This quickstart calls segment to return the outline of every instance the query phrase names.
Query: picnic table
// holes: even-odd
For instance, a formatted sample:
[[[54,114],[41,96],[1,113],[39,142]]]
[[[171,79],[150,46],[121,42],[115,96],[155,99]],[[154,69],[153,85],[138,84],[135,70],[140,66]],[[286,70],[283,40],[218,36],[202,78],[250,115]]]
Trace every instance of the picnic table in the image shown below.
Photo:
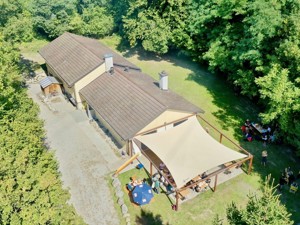
[[[260,124],[256,123],[251,123],[251,126],[255,129],[253,130],[258,131],[254,133],[258,133],[257,132],[260,134],[266,133],[267,131],[267,129],[264,129]]]

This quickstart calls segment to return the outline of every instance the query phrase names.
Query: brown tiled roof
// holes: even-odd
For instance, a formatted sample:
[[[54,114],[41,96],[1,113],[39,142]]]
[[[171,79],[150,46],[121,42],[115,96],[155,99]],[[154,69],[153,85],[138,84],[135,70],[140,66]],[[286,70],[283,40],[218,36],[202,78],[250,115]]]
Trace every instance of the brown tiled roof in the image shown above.
[[[161,103],[151,96],[147,94],[141,89],[119,73],[116,69],[114,74],[105,73],[100,76],[81,90],[80,93],[94,110],[99,113],[104,120],[125,140],[133,137],[137,132],[143,128],[166,110],[166,107]]]
[[[114,59],[114,63],[136,68],[136,66],[131,63],[121,56],[95,39],[88,38],[66,32],[42,48],[39,52],[45,60],[47,64],[51,66],[60,78],[66,82],[68,86],[71,86],[86,75],[99,66],[104,63],[104,55],[109,53],[113,55]]]
[[[178,95],[170,91],[163,91],[158,88],[154,79],[136,70],[130,70],[127,72],[116,67],[114,74],[104,73],[89,84],[80,91],[81,94],[93,109],[98,112],[107,123],[125,140],[127,140],[133,137],[141,130],[161,114],[168,109],[194,113],[203,112],[203,111]]]
[[[157,83],[154,79],[140,71],[138,67],[128,61],[124,58],[96,40],[69,33],[65,33],[41,49],[40,53],[49,65],[54,69],[58,76],[70,86],[72,85],[104,62],[104,55],[109,53],[113,55],[113,59],[115,71],[113,75],[105,73],[100,76],[81,90],[80,93],[86,100],[119,135],[125,140],[132,138],[138,132],[151,122],[167,109],[193,113],[198,113],[203,111],[180,96],[170,91],[163,91],[158,88]]]
[[[161,90],[159,87],[158,81],[157,81],[148,75],[145,74],[140,71],[134,70],[129,70],[129,72],[122,72],[122,74],[130,80],[136,85],[142,89],[151,96],[157,99],[170,110],[176,110],[185,112],[200,113],[204,113],[204,111],[188,101],[181,96],[175,93],[170,90],[166,91]]]

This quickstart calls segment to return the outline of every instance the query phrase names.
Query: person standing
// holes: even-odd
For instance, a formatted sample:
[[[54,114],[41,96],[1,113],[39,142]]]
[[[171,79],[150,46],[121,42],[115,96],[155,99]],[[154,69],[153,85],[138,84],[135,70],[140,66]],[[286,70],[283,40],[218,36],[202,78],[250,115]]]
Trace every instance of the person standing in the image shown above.
[[[281,191],[286,183],[285,176],[285,175],[286,174],[282,173],[280,178],[279,181],[279,190]]]
[[[249,119],[246,120],[244,125],[246,126],[244,127],[249,127],[247,128],[251,129],[251,123]]]
[[[263,151],[262,152],[262,163],[265,167],[266,166],[268,154],[266,150],[265,150]]]
[[[265,147],[267,144],[267,142],[268,138],[266,133],[265,132],[262,136],[263,144]]]
[[[159,194],[159,190],[160,186],[159,177],[158,179],[157,174],[154,174],[152,178],[152,187],[154,192],[158,194]]]

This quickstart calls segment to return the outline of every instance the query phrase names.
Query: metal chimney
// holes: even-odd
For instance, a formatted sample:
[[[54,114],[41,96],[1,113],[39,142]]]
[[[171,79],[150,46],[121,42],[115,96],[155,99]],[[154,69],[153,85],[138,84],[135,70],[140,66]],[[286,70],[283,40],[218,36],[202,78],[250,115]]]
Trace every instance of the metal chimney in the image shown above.
[[[162,90],[166,90],[164,91],[168,90],[168,74],[164,71],[163,71],[159,73],[159,88]]]
[[[105,68],[106,72],[108,72],[112,69],[110,68],[113,68],[113,55],[111,54],[106,54],[104,55],[105,63]]]

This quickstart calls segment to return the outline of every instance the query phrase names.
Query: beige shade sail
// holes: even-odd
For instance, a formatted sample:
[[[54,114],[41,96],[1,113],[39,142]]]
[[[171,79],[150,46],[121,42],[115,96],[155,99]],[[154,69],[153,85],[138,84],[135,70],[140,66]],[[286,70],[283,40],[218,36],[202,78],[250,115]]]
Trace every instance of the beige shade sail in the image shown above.
[[[247,157],[247,155],[240,153],[226,147],[211,137],[203,128],[199,123],[195,115],[186,121],[172,128],[157,133],[134,137],[141,142],[154,152],[164,163],[171,173],[178,188],[182,187],[189,181],[198,175],[202,173],[225,163],[235,160]]]

